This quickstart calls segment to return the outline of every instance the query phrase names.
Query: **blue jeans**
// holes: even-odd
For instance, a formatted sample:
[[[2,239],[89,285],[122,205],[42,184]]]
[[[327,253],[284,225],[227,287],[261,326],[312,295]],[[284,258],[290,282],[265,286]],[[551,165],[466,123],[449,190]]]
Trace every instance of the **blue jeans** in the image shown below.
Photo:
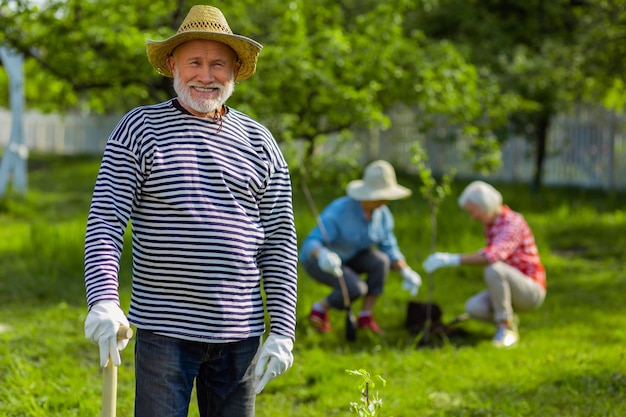
[[[253,417],[255,412],[254,371],[256,356],[260,346],[260,336],[233,343],[207,343],[182,340],[155,334],[149,331],[138,329],[136,333],[135,356],[136,389],[135,406],[135,417],[187,417],[194,380],[196,384],[198,406],[201,417]]]
[[[342,265],[342,270],[348,293],[349,298],[351,302],[364,295],[382,295],[384,288],[384,284],[390,269],[390,261],[388,256],[381,251],[374,249],[369,249],[360,252]],[[329,286],[334,290],[328,295],[327,300],[332,307],[336,309],[344,309],[344,302],[339,279],[335,276],[320,269],[316,260],[310,259],[305,259],[301,263],[306,272],[316,281]],[[361,278],[361,274],[366,274],[365,282]]]

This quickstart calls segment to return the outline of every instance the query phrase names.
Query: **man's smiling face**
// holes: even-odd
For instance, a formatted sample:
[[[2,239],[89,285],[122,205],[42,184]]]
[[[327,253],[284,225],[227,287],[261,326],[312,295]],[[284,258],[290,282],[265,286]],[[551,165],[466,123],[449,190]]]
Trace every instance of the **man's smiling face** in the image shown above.
[[[214,111],[220,109],[231,95],[234,89],[234,81],[240,66],[235,53],[230,47],[220,42],[205,40],[194,40],[179,45],[168,59],[167,63],[174,77],[174,88],[182,105],[195,116],[202,117],[211,117]]]

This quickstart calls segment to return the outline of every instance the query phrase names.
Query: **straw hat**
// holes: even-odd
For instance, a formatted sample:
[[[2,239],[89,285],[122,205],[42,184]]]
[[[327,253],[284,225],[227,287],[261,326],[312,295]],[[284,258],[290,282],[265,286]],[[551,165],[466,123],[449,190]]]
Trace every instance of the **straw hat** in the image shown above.
[[[361,201],[393,200],[405,198],[411,195],[412,191],[407,188],[397,184],[396,175],[392,166],[387,161],[379,160],[371,163],[366,167],[363,180],[354,180],[349,183],[347,187],[347,192],[348,196],[356,200]]]
[[[173,76],[166,63],[167,58],[171,55],[174,49],[183,43],[193,40],[211,40],[221,42],[231,47],[236,53],[241,65],[235,81],[245,80],[255,73],[257,60],[262,48],[261,44],[249,38],[239,35],[233,34],[224,16],[220,10],[214,7],[206,5],[196,5],[191,8],[175,35],[163,41],[148,40],[146,44],[147,56],[151,64],[160,74],[172,78]]]

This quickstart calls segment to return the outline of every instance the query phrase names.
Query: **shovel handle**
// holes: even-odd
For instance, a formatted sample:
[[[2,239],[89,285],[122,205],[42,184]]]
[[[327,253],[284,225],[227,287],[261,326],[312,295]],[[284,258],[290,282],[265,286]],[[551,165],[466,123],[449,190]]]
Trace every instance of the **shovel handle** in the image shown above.
[[[112,362],[111,357],[103,371],[102,409],[101,412],[101,417],[116,417],[117,372],[117,367]],[[133,335],[133,331],[130,327],[120,326],[116,336],[118,340],[130,339]]]
[[[335,275],[336,275],[339,281],[344,302],[344,307],[346,311],[346,337],[348,341],[352,342],[356,340],[356,332],[357,326],[356,319],[351,310],[351,303],[345,278],[342,268],[338,267],[335,271]]]
[[[134,334],[133,330],[129,327],[121,325],[120,326],[117,333],[117,339],[119,340],[123,340],[132,338]]]

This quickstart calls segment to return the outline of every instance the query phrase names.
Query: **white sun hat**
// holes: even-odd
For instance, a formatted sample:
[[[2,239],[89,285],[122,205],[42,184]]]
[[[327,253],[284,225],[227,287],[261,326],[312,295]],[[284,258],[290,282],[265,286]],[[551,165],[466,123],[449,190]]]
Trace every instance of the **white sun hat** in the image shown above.
[[[394,200],[406,198],[412,194],[411,190],[403,186],[397,184],[396,174],[391,164],[383,160],[378,160],[369,164],[365,170],[363,180],[354,180],[349,183],[347,187],[347,195],[352,198],[359,201],[365,201]]]

